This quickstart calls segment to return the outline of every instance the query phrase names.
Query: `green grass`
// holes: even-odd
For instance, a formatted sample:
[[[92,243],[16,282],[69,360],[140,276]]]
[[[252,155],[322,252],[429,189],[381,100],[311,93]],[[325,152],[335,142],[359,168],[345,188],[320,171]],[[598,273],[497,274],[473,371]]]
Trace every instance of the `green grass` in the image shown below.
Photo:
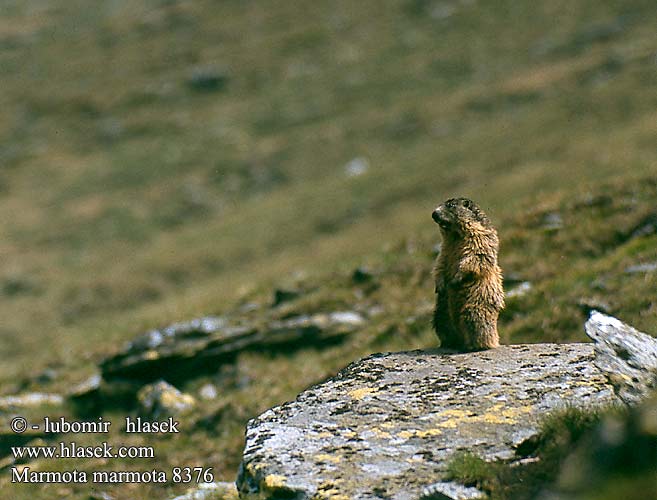
[[[93,372],[98,361],[142,330],[203,314],[226,312],[249,300],[267,305],[274,285],[293,283],[301,273],[312,292],[290,308],[305,312],[354,307],[380,307],[385,312],[342,346],[275,356],[245,355],[227,376],[218,434],[191,433],[162,445],[162,465],[192,460],[215,465],[220,479],[234,478],[246,420],[373,350],[412,349],[436,344],[429,329],[432,247],[439,238],[428,213],[439,202],[453,195],[470,196],[487,210],[500,231],[502,267],[534,284],[528,295],[511,300],[499,326],[504,342],[583,341],[583,302],[605,302],[613,313],[644,331],[657,332],[654,298],[655,274],[624,274],[626,266],[655,260],[656,234],[631,238],[634,227],[655,208],[657,76],[654,59],[655,6],[649,1],[454,2],[450,16],[437,2],[410,0],[268,3],[146,0],[108,3],[90,10],[85,1],[5,1],[0,22],[0,263],[0,393],[32,389],[63,391]],[[196,67],[218,67],[230,75],[226,87],[217,93],[195,92],[187,82]],[[375,269],[377,289],[362,290],[348,279],[359,264]],[[111,488],[118,497],[162,497],[162,487]],[[356,156],[366,158],[370,169],[360,177],[348,177],[343,167]],[[540,229],[545,214],[559,212],[565,226],[555,233]],[[55,487],[23,488],[20,495],[51,499]],[[48,367],[59,375],[46,385],[35,380]],[[85,488],[72,486],[67,495],[85,499]],[[209,404],[199,410],[202,419],[218,409]],[[249,380],[245,387],[232,387],[230,380]],[[611,201],[586,204],[591,195]],[[182,388],[194,393],[201,381]]]
[[[535,498],[557,480],[564,461],[585,435],[589,435],[602,419],[603,412],[599,410],[586,410],[570,408],[563,411],[549,415],[542,424],[538,438],[525,446],[533,449],[523,450],[538,460],[522,465],[512,467],[502,462],[487,462],[476,455],[468,452],[455,455],[448,465],[448,478],[469,486],[474,486],[489,494],[491,499],[528,499]]]
[[[653,398],[633,408],[620,407],[585,409],[572,407],[550,414],[543,420],[538,435],[522,444],[517,451],[517,458],[530,457],[529,462],[521,463],[487,462],[471,452],[456,454],[448,464],[448,478],[469,486],[474,486],[489,494],[491,499],[532,499],[550,493],[585,500],[604,500],[614,498],[653,498],[655,479],[655,435],[653,431],[655,402]]]
[[[473,453],[461,453],[453,457],[448,465],[448,478],[468,486],[474,486],[489,494],[491,499],[512,499],[535,498],[557,480],[564,461],[585,435],[590,434],[601,421],[603,413],[599,410],[586,410],[570,408],[548,416],[541,425],[541,429],[537,438],[524,446],[534,448],[523,450],[538,460],[527,464],[511,467],[503,462],[487,462]]]

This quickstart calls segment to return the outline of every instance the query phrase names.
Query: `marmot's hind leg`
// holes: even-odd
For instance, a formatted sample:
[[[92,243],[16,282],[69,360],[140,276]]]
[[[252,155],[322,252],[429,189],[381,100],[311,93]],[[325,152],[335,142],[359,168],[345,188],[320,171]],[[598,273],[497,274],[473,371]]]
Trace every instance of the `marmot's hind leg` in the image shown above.
[[[462,348],[462,344],[451,320],[448,309],[447,301],[444,297],[444,294],[438,294],[436,298],[436,303],[432,322],[434,330],[440,340],[440,348],[460,349]]]
[[[460,319],[461,327],[464,337],[464,345],[466,349],[475,351],[499,347],[499,338],[497,330],[497,315],[489,311],[467,309],[463,311]]]

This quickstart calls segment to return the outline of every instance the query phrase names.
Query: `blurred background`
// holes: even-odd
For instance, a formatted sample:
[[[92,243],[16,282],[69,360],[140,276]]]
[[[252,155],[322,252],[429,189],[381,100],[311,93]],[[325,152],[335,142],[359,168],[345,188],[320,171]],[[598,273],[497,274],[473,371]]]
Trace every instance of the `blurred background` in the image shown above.
[[[500,322],[504,342],[583,340],[581,324],[591,307],[609,311],[645,330],[657,332],[654,267],[657,220],[653,207],[657,181],[657,11],[653,0],[387,0],[383,1],[117,0],[95,3],[79,0],[2,0],[0,7],[0,353],[0,388],[5,395],[28,390],[60,391],[94,373],[99,362],[141,331],[202,315],[269,307],[276,286],[302,290],[297,313],[352,308],[367,301],[369,326],[341,346],[298,353],[245,355],[233,369],[236,384],[222,391],[222,411],[212,432],[170,444],[174,463],[186,460],[215,465],[219,476],[231,481],[239,461],[245,420],[371,351],[435,346],[429,322],[433,289],[429,272],[440,236],[429,215],[436,204],[451,196],[470,196],[486,210],[500,230],[502,263],[509,287],[523,284]],[[349,279],[360,266],[377,276],[378,287],[362,291]],[[132,498],[160,498],[158,486],[132,486]],[[66,495],[84,495],[84,489],[71,486]]]

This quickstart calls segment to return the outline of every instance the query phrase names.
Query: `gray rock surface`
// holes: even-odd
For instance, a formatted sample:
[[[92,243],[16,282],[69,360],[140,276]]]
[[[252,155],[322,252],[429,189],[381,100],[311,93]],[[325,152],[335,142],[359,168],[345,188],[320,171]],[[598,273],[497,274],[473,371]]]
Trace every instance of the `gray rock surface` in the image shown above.
[[[419,500],[482,500],[486,498],[486,495],[474,487],[469,487],[453,482],[441,482],[429,486],[423,489]]]
[[[232,362],[239,353],[247,350],[273,351],[280,349],[288,351],[298,347],[327,344],[341,341],[346,336],[364,325],[365,320],[360,314],[350,311],[293,316],[282,320],[272,320],[263,325],[247,325],[232,323],[230,319],[219,317],[206,317],[150,331],[136,338],[120,352],[101,363],[101,373],[104,381],[133,380],[148,382],[163,378],[173,383],[198,376],[207,371],[215,372],[219,363]]]
[[[202,483],[196,488],[192,488],[184,494],[176,497],[171,500],[238,500],[238,494],[234,483],[222,482],[216,482],[214,483]]]
[[[627,404],[633,404],[638,403],[657,387],[657,339],[639,331],[615,318],[593,310],[585,326],[586,334],[595,341],[595,364],[608,378],[620,398]]]
[[[44,393],[38,393],[29,393],[0,397],[0,410],[8,410],[13,409],[46,406],[58,406],[62,405],[64,401],[64,397],[60,394]]]
[[[350,365],[333,378],[303,392],[294,401],[269,410],[249,423],[246,433],[246,444],[237,483],[242,499],[292,498],[296,499],[325,498],[336,500],[385,498],[397,500],[417,500],[428,487],[446,479],[446,466],[455,452],[470,451],[487,460],[515,460],[517,447],[537,433],[540,419],[549,412],[570,405],[582,407],[613,404],[618,401],[607,378],[593,365],[593,344],[538,344],[506,346],[487,351],[459,354],[419,351],[374,355]]]

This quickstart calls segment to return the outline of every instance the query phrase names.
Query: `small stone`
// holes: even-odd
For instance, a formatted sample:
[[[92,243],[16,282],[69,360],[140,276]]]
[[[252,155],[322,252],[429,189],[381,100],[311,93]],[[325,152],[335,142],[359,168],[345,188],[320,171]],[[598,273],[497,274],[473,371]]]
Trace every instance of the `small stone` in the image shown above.
[[[546,231],[550,232],[560,230],[563,226],[563,220],[560,214],[555,212],[546,214],[543,218],[541,228]]]
[[[630,266],[625,269],[625,273],[631,274],[640,273],[649,273],[657,271],[657,262],[638,264]]]
[[[506,297],[509,298],[521,297],[528,294],[532,289],[533,287],[531,283],[532,282],[524,281],[506,292]]]
[[[30,293],[37,289],[30,279],[19,276],[14,276],[3,279],[0,288],[5,295],[12,296]]]
[[[373,279],[374,275],[367,267],[359,267],[352,273],[352,281],[357,284],[361,284],[369,282]]]
[[[216,386],[209,383],[202,386],[199,391],[199,396],[203,399],[207,400],[211,400],[216,399],[218,395],[218,391]]]
[[[279,288],[274,290],[273,305],[275,307],[287,302],[290,302],[299,298],[302,294],[301,290],[295,289],[285,289]]]
[[[439,482],[424,488],[418,500],[482,500],[488,496],[476,488],[465,486],[455,482]]]
[[[200,66],[193,69],[186,84],[193,90],[201,92],[214,92],[222,90],[225,88],[228,82],[229,78],[227,71],[215,66]]]
[[[100,389],[102,382],[102,377],[98,374],[94,374],[87,379],[72,388],[69,393],[68,393],[70,397],[77,397],[84,396],[91,393],[96,392]]]
[[[57,371],[51,368],[45,368],[41,373],[37,375],[36,380],[39,383],[44,384],[56,380],[58,375]]]
[[[238,500],[238,494],[235,483],[227,482],[215,482],[213,483],[202,483],[196,488],[190,489],[183,495],[175,497],[171,500]]]
[[[106,492],[93,492],[88,496],[88,500],[115,500],[116,497],[113,496]]]
[[[239,306],[239,312],[243,314],[247,314],[256,311],[261,307],[259,303],[253,302],[247,302]]]
[[[363,175],[368,171],[369,167],[369,163],[367,159],[362,157],[356,157],[348,162],[344,167],[346,175],[349,177],[357,177]]]
[[[351,311],[346,311],[342,312],[334,312],[329,315],[329,320],[331,324],[337,324],[353,326],[361,326],[365,323],[365,319],[359,313]]]
[[[504,285],[505,289],[509,288],[509,289],[519,285],[527,281],[524,277],[522,277],[519,273],[511,271],[512,272],[505,272],[503,277]]]
[[[196,402],[192,396],[181,392],[178,389],[164,381],[160,381],[155,383],[144,386],[137,394],[137,398],[140,405],[140,413],[152,419],[159,419],[163,417],[170,417],[179,415],[187,412],[193,408]]]

